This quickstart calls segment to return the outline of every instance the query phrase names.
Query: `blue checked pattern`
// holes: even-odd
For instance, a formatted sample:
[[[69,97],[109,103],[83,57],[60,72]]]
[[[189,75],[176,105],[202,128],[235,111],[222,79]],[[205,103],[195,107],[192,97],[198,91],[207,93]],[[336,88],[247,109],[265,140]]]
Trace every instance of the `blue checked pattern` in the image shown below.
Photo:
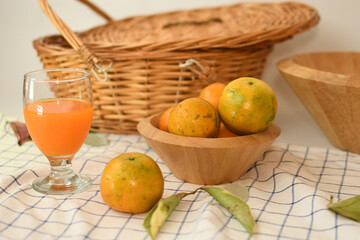
[[[27,142],[22,147],[17,146],[17,141],[10,127],[5,127],[6,117],[0,114],[0,239],[150,239],[142,226],[145,214],[128,214],[111,210],[102,200],[99,189],[99,183],[102,170],[110,160],[121,153],[135,151],[147,154],[156,160],[162,171],[165,179],[165,189],[163,198],[179,192],[190,192],[200,186],[179,181],[139,135],[107,135],[111,141],[110,147],[95,147],[84,145],[73,161],[75,171],[91,176],[94,180],[94,186],[89,190],[82,193],[66,196],[43,195],[34,191],[31,187],[32,181],[39,176],[46,175],[49,170],[49,163],[32,142]],[[274,144],[239,181],[249,189],[250,196],[248,202],[256,222],[256,229],[252,239],[344,239],[348,240],[360,238],[360,223],[345,218],[327,210],[326,205],[333,194],[335,202],[360,194],[360,155],[337,150],[303,147],[284,144]],[[157,240],[207,239],[249,239],[249,236],[241,224],[210,196],[202,190],[195,194],[188,196],[182,200],[159,233]]]

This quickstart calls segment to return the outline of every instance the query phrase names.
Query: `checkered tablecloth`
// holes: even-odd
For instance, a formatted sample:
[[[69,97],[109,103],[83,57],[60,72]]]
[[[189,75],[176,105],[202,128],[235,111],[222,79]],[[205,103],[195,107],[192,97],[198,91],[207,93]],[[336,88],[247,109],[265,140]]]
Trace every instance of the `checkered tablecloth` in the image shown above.
[[[5,127],[6,116],[0,114],[0,239],[150,239],[142,225],[146,213],[142,214],[128,214],[111,210],[102,200],[99,189],[99,183],[102,170],[110,160],[121,153],[133,151],[145,153],[154,158],[162,170],[165,180],[164,197],[180,192],[190,192],[200,186],[181,181],[175,178],[163,162],[139,135],[107,135],[112,143],[107,147],[96,147],[84,145],[73,161],[74,170],[91,176],[95,184],[86,192],[65,196],[44,195],[36,192],[31,188],[32,181],[39,176],[46,175],[49,171],[49,165],[47,160],[31,141],[19,147],[10,126]],[[327,210],[326,205],[333,194],[335,202],[360,194],[360,155],[338,150],[297,146],[276,143],[272,146],[239,181],[249,189],[249,204],[256,222],[255,233],[250,239],[343,239],[347,240],[360,239],[360,223],[348,219]],[[234,218],[220,205],[215,202],[212,197],[203,191],[198,192],[183,199],[161,230],[157,239],[249,239],[248,235],[240,223]]]

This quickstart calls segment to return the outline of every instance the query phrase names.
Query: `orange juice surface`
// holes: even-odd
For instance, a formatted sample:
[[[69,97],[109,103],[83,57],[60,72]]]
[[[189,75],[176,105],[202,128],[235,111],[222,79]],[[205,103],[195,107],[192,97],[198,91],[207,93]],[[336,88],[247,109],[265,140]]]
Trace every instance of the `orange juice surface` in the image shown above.
[[[89,102],[77,99],[54,99],[37,101],[27,104],[24,109],[24,115],[27,127],[32,139],[40,150],[47,156],[59,156],[74,155],[80,148],[84,142],[88,134],[92,119],[93,109]]]

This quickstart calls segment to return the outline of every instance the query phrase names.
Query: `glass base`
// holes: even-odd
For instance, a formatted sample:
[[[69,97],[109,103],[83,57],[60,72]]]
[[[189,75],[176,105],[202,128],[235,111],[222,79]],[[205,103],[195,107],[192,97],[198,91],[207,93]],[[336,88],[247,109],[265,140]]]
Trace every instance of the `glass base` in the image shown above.
[[[47,194],[58,195],[64,195],[78,193],[82,192],[88,189],[92,186],[92,181],[89,177],[77,174],[73,172],[70,160],[63,160],[61,164],[58,164],[51,166],[51,171],[49,175],[45,177],[41,177],[35,180],[32,185],[33,189],[41,193]],[[51,163],[54,164],[53,160]]]
[[[41,177],[35,180],[32,185],[32,188],[37,191],[44,194],[59,195],[65,195],[83,192],[84,191],[88,189],[92,186],[92,181],[89,177],[76,174],[75,175],[72,179],[72,182],[67,184],[55,184],[51,181],[50,180],[48,176],[46,177]]]

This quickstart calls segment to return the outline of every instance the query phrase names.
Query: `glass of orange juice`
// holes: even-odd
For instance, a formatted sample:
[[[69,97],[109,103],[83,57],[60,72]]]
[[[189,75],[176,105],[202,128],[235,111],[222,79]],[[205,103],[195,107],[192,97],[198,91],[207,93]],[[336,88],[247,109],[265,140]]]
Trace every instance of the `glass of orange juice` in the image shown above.
[[[72,168],[72,160],[83,144],[89,132],[93,114],[92,91],[89,72],[81,69],[64,68],[48,69],[30,72],[25,74],[24,78],[23,93],[23,108],[26,125],[33,141],[42,153],[46,156],[51,166],[50,175],[38,178],[33,182],[32,186],[36,191],[47,194],[55,194],[59,195],[76,193],[81,192],[92,186],[92,180],[88,177],[75,173]]]

